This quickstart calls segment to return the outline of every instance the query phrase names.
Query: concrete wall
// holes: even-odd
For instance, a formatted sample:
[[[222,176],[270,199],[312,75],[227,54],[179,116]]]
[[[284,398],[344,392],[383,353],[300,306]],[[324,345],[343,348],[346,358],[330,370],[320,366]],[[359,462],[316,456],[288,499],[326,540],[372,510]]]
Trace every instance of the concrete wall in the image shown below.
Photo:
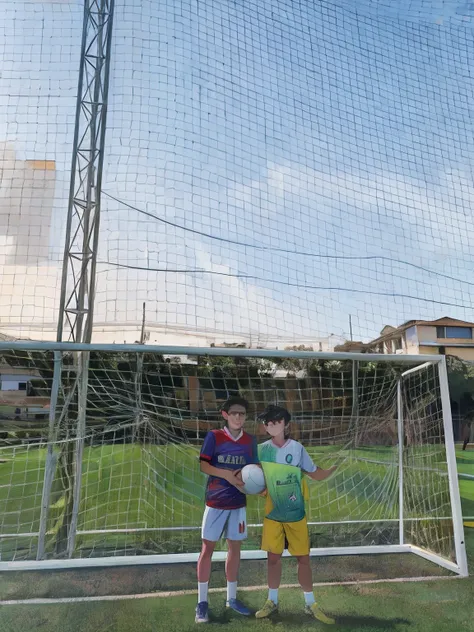
[[[470,362],[474,362],[474,345],[472,348],[464,347],[459,347],[447,345],[439,344],[440,348],[442,345],[445,349],[445,355],[451,355],[456,356],[462,359]],[[426,346],[420,345],[419,352],[421,354],[428,354],[435,355],[439,354],[439,347],[436,346]]]
[[[417,332],[417,327],[414,326],[407,329],[404,333],[404,349],[407,354],[419,354],[419,346]]]
[[[418,353],[424,355],[426,354],[431,355],[435,355],[439,354],[439,352],[438,347],[426,346],[421,345],[420,344]]]
[[[446,354],[449,355],[454,355],[462,359],[467,361],[474,362],[474,346],[473,348],[445,346]]]
[[[2,144],[0,148],[0,265],[34,265],[48,259],[52,212],[56,179],[55,162],[51,160],[19,160],[11,144]]]
[[[4,380],[2,379],[0,383],[0,390],[5,391],[19,391],[19,382],[18,380],[14,381]],[[23,380],[24,383],[27,380]]]
[[[424,342],[438,342],[436,334],[436,326],[425,326],[417,325],[416,327],[418,339],[421,345]]]

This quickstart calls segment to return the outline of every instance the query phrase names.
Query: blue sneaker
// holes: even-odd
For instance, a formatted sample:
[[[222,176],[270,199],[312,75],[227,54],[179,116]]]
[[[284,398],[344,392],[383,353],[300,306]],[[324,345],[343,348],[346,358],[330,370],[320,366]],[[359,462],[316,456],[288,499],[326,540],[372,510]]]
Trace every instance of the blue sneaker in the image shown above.
[[[240,614],[244,616],[249,616],[251,615],[251,611],[243,604],[237,599],[234,598],[229,600],[226,603],[226,607],[231,609]]]
[[[202,602],[198,603],[196,607],[196,611],[195,622],[198,623],[208,623],[209,621],[208,610],[208,604],[207,600]]]

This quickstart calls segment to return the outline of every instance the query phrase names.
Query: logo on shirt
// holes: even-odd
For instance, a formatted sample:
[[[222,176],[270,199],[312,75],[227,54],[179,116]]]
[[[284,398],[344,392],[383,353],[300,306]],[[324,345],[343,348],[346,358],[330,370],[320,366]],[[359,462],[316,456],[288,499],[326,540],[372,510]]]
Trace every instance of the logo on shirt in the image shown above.
[[[293,460],[293,455],[291,454],[287,454],[285,459],[288,464],[291,464]]]
[[[240,455],[241,456],[235,455],[219,455],[217,459],[218,463],[225,464],[240,465],[244,465],[246,464],[246,460],[244,456]]]
[[[297,477],[293,474],[289,473],[286,478],[287,479],[281,480],[277,480],[276,483],[277,486],[282,486],[293,485],[293,484],[298,482],[298,481]]]

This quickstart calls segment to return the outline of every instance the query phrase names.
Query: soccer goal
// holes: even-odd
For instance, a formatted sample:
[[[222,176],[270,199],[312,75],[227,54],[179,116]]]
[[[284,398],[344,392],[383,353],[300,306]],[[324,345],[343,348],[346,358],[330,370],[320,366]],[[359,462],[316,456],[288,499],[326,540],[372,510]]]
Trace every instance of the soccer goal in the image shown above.
[[[205,480],[199,469],[198,450],[207,431],[223,424],[219,408],[228,396],[239,393],[251,403],[246,428],[263,442],[266,429],[254,420],[267,403],[279,403],[292,411],[291,436],[304,444],[318,466],[338,465],[335,475],[326,481],[311,484],[307,510],[313,555],[414,553],[462,576],[467,571],[446,367],[444,356],[413,356],[211,348],[179,348],[132,345],[73,345],[66,343],[0,343],[0,363],[28,383],[22,397],[16,392],[3,390],[0,459],[0,569],[117,565],[197,560]],[[244,559],[264,557],[259,548],[264,503],[257,497],[248,497],[249,536],[243,554]]]

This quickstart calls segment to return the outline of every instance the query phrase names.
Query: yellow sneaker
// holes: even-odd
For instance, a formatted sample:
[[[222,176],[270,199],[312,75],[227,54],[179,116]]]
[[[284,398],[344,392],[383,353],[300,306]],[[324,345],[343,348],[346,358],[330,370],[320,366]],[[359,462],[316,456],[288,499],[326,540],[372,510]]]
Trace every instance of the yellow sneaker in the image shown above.
[[[315,603],[310,606],[309,605],[305,606],[305,612],[321,622],[330,625],[335,624],[335,620],[324,613],[319,607],[316,603]]]
[[[268,600],[267,600],[264,605],[262,609],[256,612],[255,617],[259,619],[268,617],[273,613],[278,611],[278,605],[273,602],[274,601]]]

